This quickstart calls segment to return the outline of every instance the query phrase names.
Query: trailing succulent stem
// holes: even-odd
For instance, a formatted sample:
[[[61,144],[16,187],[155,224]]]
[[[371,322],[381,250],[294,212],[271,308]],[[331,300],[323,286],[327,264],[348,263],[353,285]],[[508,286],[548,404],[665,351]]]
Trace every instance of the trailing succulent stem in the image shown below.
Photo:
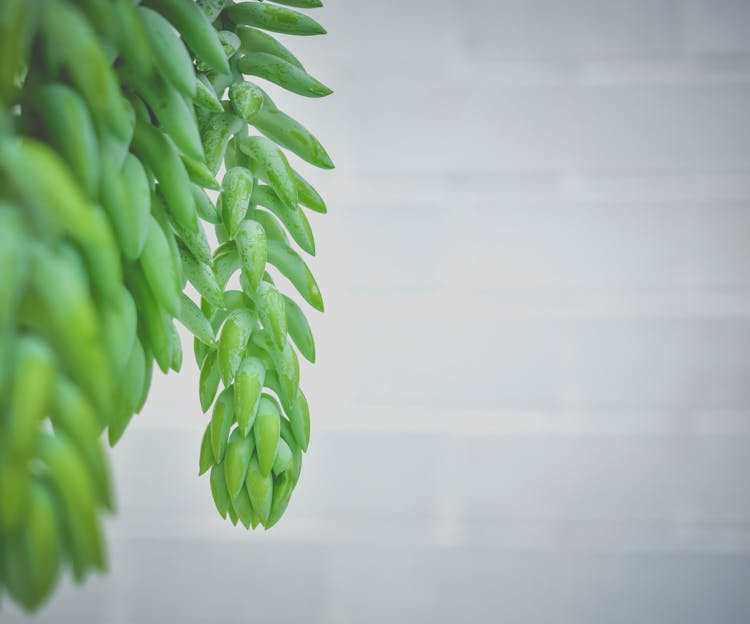
[[[298,353],[312,362],[316,351],[304,310],[277,287],[272,276],[282,274],[310,307],[323,311],[322,295],[302,255],[316,253],[306,211],[327,212],[319,193],[288,163],[287,151],[321,169],[334,167],[324,148],[306,128],[277,107],[268,93],[246,75],[306,97],[323,97],[332,91],[311,75],[274,34],[317,35],[326,32],[313,18],[297,10],[320,7],[320,0],[250,1],[196,0],[0,0],[0,452],[0,591],[27,609],[36,609],[51,593],[66,568],[78,582],[107,565],[101,518],[115,507],[103,433],[114,446],[147,399],[154,365],[164,372],[181,369],[182,349],[175,320],[195,336],[194,353],[200,369],[199,404],[210,416],[198,454],[199,474],[205,473],[219,514],[247,527],[272,527],[284,512],[299,478],[310,435],[309,407],[299,384]],[[201,298],[195,302],[185,293],[188,282]]]

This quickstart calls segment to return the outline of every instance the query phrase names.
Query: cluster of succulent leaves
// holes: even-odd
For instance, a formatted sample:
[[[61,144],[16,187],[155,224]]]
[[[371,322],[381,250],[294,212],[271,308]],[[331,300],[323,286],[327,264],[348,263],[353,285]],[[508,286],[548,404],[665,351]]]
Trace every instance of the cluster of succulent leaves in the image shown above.
[[[330,158],[309,131],[277,107],[267,92],[244,77],[257,77],[305,97],[321,97],[330,93],[279,40],[276,34],[315,35],[326,32],[313,18],[295,9],[320,7],[320,0],[247,1],[207,0],[4,0],[0,1],[0,450],[0,591],[30,610],[45,602],[65,569],[78,581],[107,565],[101,518],[114,508],[108,458],[100,439],[105,432],[113,446],[146,401],[155,364],[164,372],[181,369],[182,349],[175,320],[195,336],[194,353],[201,370],[199,398],[204,412],[212,411],[199,453],[199,473],[209,472],[211,492],[220,514],[249,528],[278,522],[298,481],[310,431],[307,401],[299,386],[299,354],[314,362],[315,346],[303,309],[273,283],[279,275],[313,308],[323,311],[320,291],[300,252],[313,255],[316,249],[305,209],[324,214],[326,206],[314,188],[289,164],[284,149],[319,168],[333,168]],[[212,228],[219,245],[213,250],[207,228]]]

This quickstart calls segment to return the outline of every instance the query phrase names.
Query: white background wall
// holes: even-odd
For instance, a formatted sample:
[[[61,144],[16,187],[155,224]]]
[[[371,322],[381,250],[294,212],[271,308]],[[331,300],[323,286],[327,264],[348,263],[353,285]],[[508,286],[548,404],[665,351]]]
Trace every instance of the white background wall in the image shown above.
[[[109,526],[110,573],[80,589],[66,586],[37,619],[48,622],[375,623],[537,622],[622,623],[750,622],[750,6],[747,0],[331,0],[315,15],[329,28],[329,37],[288,41],[310,70],[337,91],[322,102],[279,96],[277,102],[317,132],[339,166],[334,173],[306,171],[330,203],[328,216],[311,215],[320,253],[312,264],[326,297],[327,313],[313,317],[320,362],[303,370],[303,386],[311,400],[314,437],[299,486],[283,521],[269,533],[249,534],[218,519],[206,479],[195,477],[203,417],[197,404],[197,370],[189,354],[181,376],[157,377],[149,404],[113,454],[120,510]],[[26,621],[7,606],[2,621]]]

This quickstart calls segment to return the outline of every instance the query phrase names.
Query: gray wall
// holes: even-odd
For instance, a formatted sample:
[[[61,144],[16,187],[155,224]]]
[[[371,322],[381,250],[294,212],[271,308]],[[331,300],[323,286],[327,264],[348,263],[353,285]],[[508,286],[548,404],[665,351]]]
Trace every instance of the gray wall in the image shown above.
[[[312,217],[320,253],[313,265],[326,296],[327,313],[314,319],[320,362],[302,373],[313,411],[313,440],[299,487],[284,519],[271,533],[248,534],[221,521],[213,510],[207,479],[195,477],[203,416],[198,408],[196,367],[188,356],[182,376],[157,377],[150,403],[114,454],[120,509],[108,528],[111,550],[110,574],[79,589],[67,585],[38,619],[51,622],[201,622],[410,623],[425,622],[750,623],[750,2],[743,0],[329,0],[317,15],[329,29],[329,37],[289,42],[313,72],[337,90],[323,102],[279,96],[279,103],[316,131],[339,164],[334,174],[308,172],[329,201],[330,215]],[[1,619],[21,622],[11,607]]]

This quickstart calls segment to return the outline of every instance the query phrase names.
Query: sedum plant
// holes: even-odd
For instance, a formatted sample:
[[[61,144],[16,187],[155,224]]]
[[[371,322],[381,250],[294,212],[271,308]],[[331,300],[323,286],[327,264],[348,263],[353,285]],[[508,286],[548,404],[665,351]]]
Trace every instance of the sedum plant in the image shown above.
[[[107,565],[101,518],[115,507],[103,436],[114,446],[147,399],[153,368],[180,371],[183,356],[175,320],[194,335],[194,356],[200,368],[199,403],[210,416],[198,455],[219,514],[247,527],[273,527],[285,510],[299,478],[310,435],[308,403],[299,385],[298,354],[313,363],[316,348],[303,308],[273,281],[281,274],[308,306],[323,311],[322,295],[302,256],[316,254],[306,210],[325,214],[326,206],[314,188],[288,163],[286,151],[324,170],[334,167],[324,148],[306,128],[279,109],[255,78],[306,97],[322,97],[330,93],[279,40],[276,34],[317,35],[326,32],[311,16],[298,10],[319,7],[320,0],[247,1],[197,0],[0,0],[0,507],[0,591],[29,610],[43,603],[67,569],[77,582]],[[194,301],[185,290],[188,282],[200,298]]]

